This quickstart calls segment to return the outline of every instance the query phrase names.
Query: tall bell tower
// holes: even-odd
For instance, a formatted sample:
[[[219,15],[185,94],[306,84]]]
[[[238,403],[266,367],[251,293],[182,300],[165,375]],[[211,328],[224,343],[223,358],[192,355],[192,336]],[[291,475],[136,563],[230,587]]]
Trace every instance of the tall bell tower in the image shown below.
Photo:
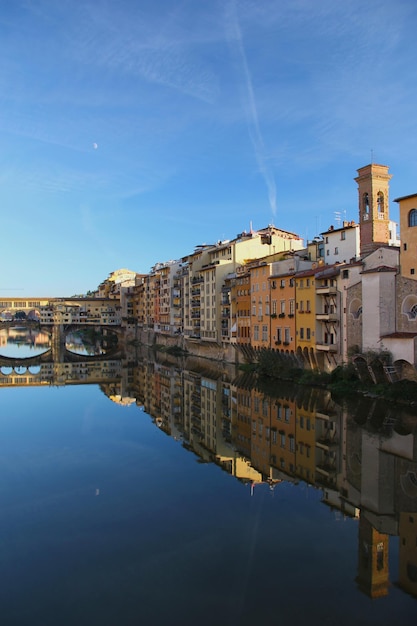
[[[389,182],[392,177],[388,172],[388,166],[372,163],[357,170],[358,175],[355,179],[358,185],[359,203],[360,247],[360,253],[361,257],[366,255],[373,251],[382,245],[388,245],[390,240],[389,221]]]

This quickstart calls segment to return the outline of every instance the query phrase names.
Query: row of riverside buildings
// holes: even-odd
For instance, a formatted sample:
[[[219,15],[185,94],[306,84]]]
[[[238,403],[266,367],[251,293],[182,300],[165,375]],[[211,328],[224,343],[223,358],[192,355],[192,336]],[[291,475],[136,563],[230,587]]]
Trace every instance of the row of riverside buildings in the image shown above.
[[[306,245],[299,236],[270,225],[260,230],[240,233],[232,240],[196,246],[193,252],[178,260],[156,264],[147,275],[123,270],[123,280],[112,275],[98,287],[98,297],[120,299],[122,322],[131,332],[156,334],[159,342],[164,336],[177,338],[177,343],[189,349],[193,345],[212,347],[212,354],[238,354],[247,359],[253,358],[257,350],[267,348],[282,353],[311,368],[328,371],[346,362],[352,354],[383,353],[392,355],[391,363],[403,370],[415,370],[417,356],[417,194],[398,198],[400,218],[401,245],[396,232],[396,225],[389,217],[389,180],[388,166],[372,163],[358,170],[358,222],[346,221],[331,227]]]

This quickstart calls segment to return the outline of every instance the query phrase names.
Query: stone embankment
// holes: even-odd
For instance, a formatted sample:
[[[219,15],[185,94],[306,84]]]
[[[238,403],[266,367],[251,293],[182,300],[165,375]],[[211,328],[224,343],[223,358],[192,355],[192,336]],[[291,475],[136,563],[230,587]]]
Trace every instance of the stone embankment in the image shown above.
[[[197,357],[223,362],[232,363],[237,365],[257,361],[256,351],[249,348],[245,350],[237,346],[229,344],[220,344],[216,342],[201,341],[197,339],[193,339],[179,335],[171,335],[160,333],[147,329],[137,329],[135,333],[127,332],[126,337],[126,341],[135,341],[140,344],[150,347],[159,348],[177,348],[190,355]]]

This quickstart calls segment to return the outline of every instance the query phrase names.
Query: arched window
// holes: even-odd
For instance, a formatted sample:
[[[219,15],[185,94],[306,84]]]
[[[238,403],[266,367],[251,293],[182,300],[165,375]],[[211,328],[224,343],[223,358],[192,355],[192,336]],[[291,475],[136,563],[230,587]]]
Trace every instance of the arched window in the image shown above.
[[[382,192],[378,192],[377,197],[377,205],[378,213],[380,213],[384,212],[384,196]]]
[[[417,317],[417,304],[414,304],[411,309],[409,313],[409,318],[412,319],[416,319]]]
[[[369,212],[369,198],[368,193],[364,193],[363,196],[363,210],[367,215]]]
[[[413,209],[409,212],[408,221],[408,226],[411,227],[417,226],[417,209]]]

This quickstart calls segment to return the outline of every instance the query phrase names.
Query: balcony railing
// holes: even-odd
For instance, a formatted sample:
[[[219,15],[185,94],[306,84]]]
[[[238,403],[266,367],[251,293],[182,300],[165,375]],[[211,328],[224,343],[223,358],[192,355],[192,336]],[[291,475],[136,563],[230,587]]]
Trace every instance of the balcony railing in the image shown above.
[[[337,313],[317,313],[315,318],[319,321],[334,321],[332,322],[338,321],[339,318]]]
[[[330,352],[332,353],[337,352],[337,345],[335,344],[320,342],[316,342],[316,349],[320,351]]]
[[[328,295],[333,295],[337,294],[337,288],[336,286],[332,286],[328,285],[330,286],[321,286],[316,288],[316,293],[319,295],[325,295],[330,294]]]

